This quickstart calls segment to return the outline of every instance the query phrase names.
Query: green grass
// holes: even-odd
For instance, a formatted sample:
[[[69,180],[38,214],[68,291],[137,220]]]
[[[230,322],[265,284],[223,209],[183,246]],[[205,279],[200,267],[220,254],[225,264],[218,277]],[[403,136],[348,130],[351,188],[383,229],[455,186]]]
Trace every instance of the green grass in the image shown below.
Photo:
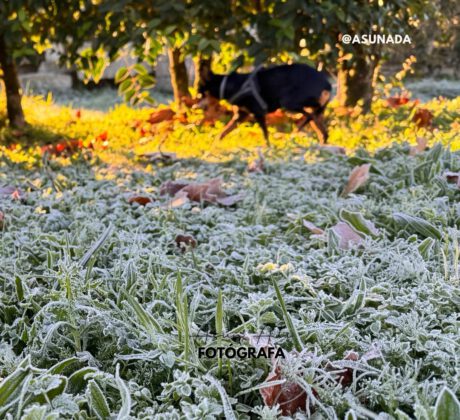
[[[311,146],[314,138],[279,134],[271,151],[266,150],[265,172],[249,174],[246,168],[256,146],[262,144],[257,128],[247,124],[214,149],[212,156],[203,152],[220,128],[177,127],[164,140],[169,151],[177,150],[180,158],[171,164],[146,164],[133,156],[148,149],[128,123],[149,113],[119,108],[108,114],[92,113],[69,125],[73,110],[38,103],[51,112],[41,118],[37,109],[28,113],[35,126],[18,136],[4,127],[3,140],[20,144],[16,149],[4,148],[0,163],[0,186],[14,186],[24,191],[21,199],[0,195],[0,209],[4,215],[0,250],[0,418],[143,418],[148,419],[277,418],[278,409],[265,407],[259,391],[272,367],[270,360],[198,359],[197,347],[210,343],[198,334],[229,332],[245,334],[270,333],[290,357],[281,363],[282,376],[310,394],[308,409],[327,418],[378,418],[393,418],[442,419],[458,410],[455,399],[460,394],[460,297],[458,229],[460,221],[459,187],[446,181],[444,171],[460,171],[460,153],[455,150],[460,139],[454,124],[458,114],[458,101],[431,102],[438,129],[417,131],[408,118],[408,109],[390,110],[380,103],[374,114],[356,119],[332,118],[332,138],[350,137],[332,142],[354,150],[347,156],[336,156]],[[205,181],[217,177],[223,179],[226,192],[244,192],[244,199],[232,207],[195,203],[172,209],[164,205],[170,198],[158,194],[161,183],[171,180]],[[40,132],[91,139],[108,128],[110,149],[46,160],[31,142]],[[353,226],[363,238],[362,246],[342,250],[329,229],[341,220]],[[370,180],[354,194],[340,196],[353,167],[371,162]],[[427,135],[431,149],[410,157],[408,144],[418,135]],[[198,243],[195,249],[183,253],[173,242],[177,234],[192,234]],[[148,195],[153,201],[145,206],[127,202],[132,195]],[[326,235],[313,235],[302,225],[305,219],[326,231]],[[340,369],[354,372],[349,383],[339,385]],[[373,221],[380,234],[370,235],[367,221]],[[152,150],[159,144],[157,134],[147,141]],[[358,352],[360,361],[346,359],[349,351]],[[376,151],[379,141],[393,146]],[[246,150],[236,152],[239,140]],[[214,343],[229,342],[217,337]],[[296,418],[306,418],[299,410]]]

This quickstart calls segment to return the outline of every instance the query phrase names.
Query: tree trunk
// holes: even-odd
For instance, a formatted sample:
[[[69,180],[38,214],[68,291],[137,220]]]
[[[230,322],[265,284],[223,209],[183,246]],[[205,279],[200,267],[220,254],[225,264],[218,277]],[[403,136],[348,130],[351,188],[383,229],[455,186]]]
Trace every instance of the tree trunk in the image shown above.
[[[194,88],[195,92],[198,92],[200,85],[202,85],[204,81],[203,78],[204,76],[209,74],[211,70],[211,58],[206,58],[202,55],[201,54],[196,58],[195,63],[195,73]]]
[[[171,82],[173,88],[174,98],[177,103],[182,103],[182,97],[190,97],[189,86],[187,71],[185,64],[185,60],[182,58],[180,49],[174,48],[168,48],[169,65]]]
[[[3,73],[3,79],[6,92],[7,110],[7,114],[11,127],[22,128],[26,124],[21,103],[21,99],[20,86],[17,74],[15,63],[12,57],[8,52],[3,34],[0,34],[0,67]]]
[[[378,59],[375,55],[373,60],[369,55],[362,53],[355,53],[351,60],[344,61],[339,64],[338,77],[338,101],[341,106],[350,107],[356,106],[361,99],[362,101],[362,107],[364,112],[370,112],[378,67]]]

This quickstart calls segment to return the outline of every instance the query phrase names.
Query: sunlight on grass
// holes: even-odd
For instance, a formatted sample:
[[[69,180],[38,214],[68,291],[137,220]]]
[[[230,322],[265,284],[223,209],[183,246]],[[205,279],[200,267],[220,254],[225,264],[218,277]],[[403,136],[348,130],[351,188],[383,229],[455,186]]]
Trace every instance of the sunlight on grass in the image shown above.
[[[152,125],[148,121],[152,109],[134,109],[124,105],[120,105],[106,113],[92,110],[78,110],[58,105],[39,97],[24,97],[24,108],[30,127],[22,131],[1,128],[2,152],[14,162],[32,164],[41,157],[41,145],[60,142],[64,140],[75,139],[87,147],[91,144],[93,155],[115,167],[136,164],[136,156],[159,151],[176,153],[178,158],[197,158],[212,162],[230,160],[235,153],[249,157],[255,156],[256,147],[262,147],[268,156],[282,157],[318,144],[315,134],[309,130],[299,133],[292,132],[292,125],[270,126],[271,149],[267,150],[259,127],[251,123],[242,124],[221,142],[218,137],[226,121],[217,121],[214,126],[199,126],[203,116],[202,111],[183,111],[183,120],[165,121]],[[460,148],[460,139],[454,139],[459,129],[458,120],[460,116],[460,97],[452,100],[436,99],[422,105],[433,114],[433,127],[419,129],[412,120],[415,112],[420,106],[412,103],[393,109],[383,100],[376,101],[372,113],[365,115],[344,114],[333,101],[327,112],[330,137],[328,144],[345,147],[349,152],[362,147],[372,152],[395,142],[407,142],[415,145],[417,137],[427,138],[429,146],[439,141],[455,150]],[[0,98],[0,109],[5,109],[4,98]],[[308,160],[314,159],[314,154],[308,154]]]

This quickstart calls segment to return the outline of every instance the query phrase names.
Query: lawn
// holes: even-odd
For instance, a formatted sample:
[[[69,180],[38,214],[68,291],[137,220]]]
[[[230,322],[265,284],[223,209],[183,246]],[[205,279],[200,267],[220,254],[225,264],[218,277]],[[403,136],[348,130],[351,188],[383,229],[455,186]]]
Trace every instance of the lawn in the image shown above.
[[[312,133],[291,133],[288,123],[271,129],[272,149],[265,148],[259,128],[246,123],[220,143],[216,138],[224,123],[196,125],[203,117],[201,111],[178,111],[174,120],[149,124],[151,110],[120,106],[106,113],[60,107],[39,98],[26,97],[24,110],[32,126],[22,131],[1,128],[0,183],[0,418],[36,419],[89,418],[199,419],[306,418],[313,414],[318,418],[447,419],[445,410],[459,410],[454,395],[460,395],[460,280],[459,276],[460,170],[460,98],[391,106],[382,99],[366,117],[342,112],[334,105],[328,112],[331,144],[347,150],[319,148]],[[255,337],[269,333],[275,346],[285,349],[286,359],[263,359],[198,358],[199,346],[262,346]],[[422,107],[433,120],[419,123],[412,119]],[[159,149],[177,155],[148,156]]]

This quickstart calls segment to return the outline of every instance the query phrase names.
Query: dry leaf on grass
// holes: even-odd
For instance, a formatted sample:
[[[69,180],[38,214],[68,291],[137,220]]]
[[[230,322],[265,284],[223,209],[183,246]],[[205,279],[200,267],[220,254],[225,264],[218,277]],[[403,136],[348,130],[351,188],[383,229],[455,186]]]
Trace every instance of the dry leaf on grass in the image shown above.
[[[391,107],[396,108],[403,105],[407,104],[409,102],[409,98],[407,96],[401,95],[403,96],[395,96],[387,98],[387,104]]]
[[[3,212],[1,210],[0,213],[0,229],[3,229],[5,221],[5,217]]]
[[[345,196],[355,191],[365,184],[369,178],[369,173],[371,164],[363,164],[356,167],[351,171],[347,184],[342,192],[342,196]]]
[[[295,382],[290,381],[284,378],[279,364],[269,374],[265,380],[265,383],[284,380],[284,383],[279,383],[269,386],[260,389],[260,393],[266,406],[272,407],[279,403],[283,416],[291,416],[300,411],[305,411],[309,402],[307,394],[303,388]],[[330,372],[338,383],[344,387],[352,385],[354,376],[354,372],[361,369],[369,361],[381,357],[381,351],[377,348],[373,347],[368,352],[361,356],[353,350],[346,352],[341,360],[328,362],[324,368]],[[315,399],[318,399],[318,394],[314,388],[312,388],[312,394]],[[258,339],[255,335],[253,339]],[[272,360],[274,367],[276,365]]]
[[[212,179],[206,182],[185,184],[181,182],[169,181],[163,184],[160,188],[160,195],[168,194],[175,197],[168,203],[167,207],[178,207],[189,201],[210,203],[215,204],[219,204],[225,206],[232,206],[243,199],[243,194],[228,195],[222,188],[222,181],[219,179]]]
[[[339,239],[339,247],[343,249],[348,249],[352,247],[360,244],[363,242],[363,238],[350,227],[347,223],[343,222],[339,222],[331,228],[338,237]]]
[[[432,124],[434,116],[430,110],[423,108],[419,108],[415,113],[412,120],[419,128],[427,128],[432,126]]]
[[[460,189],[460,172],[454,172],[448,171],[444,173],[444,177],[445,176],[447,181],[451,183],[456,183],[457,187],[459,187]]]
[[[188,198],[192,201],[199,202],[204,201],[214,203],[216,202],[217,198],[226,196],[225,192],[221,189],[221,185],[222,181],[219,179],[212,179],[208,181],[201,183],[191,183],[184,187],[181,191],[187,192]]]
[[[149,117],[148,122],[153,125],[156,124],[161,123],[159,122],[169,121],[173,119],[175,115],[175,113],[172,109],[168,108],[164,108],[151,113]]]
[[[144,196],[133,196],[129,198],[128,201],[130,204],[137,203],[144,206],[149,203],[153,201],[152,200],[150,197]]]
[[[160,190],[160,195],[169,195],[173,196],[174,195],[183,188],[188,185],[188,184],[184,182],[174,181],[167,181],[161,185]]]
[[[191,202],[190,201],[188,197],[186,192],[182,192],[180,191],[169,201],[164,205],[164,207],[171,208],[176,208],[181,207],[187,203]]]
[[[260,393],[266,406],[272,407],[278,404],[284,417],[292,415],[300,410],[306,411],[307,395],[304,389],[296,383],[292,382],[286,382],[283,384],[278,384],[260,389]],[[283,379],[279,367],[273,372],[269,373],[268,377],[266,378],[265,382],[277,381]]]
[[[305,227],[313,234],[320,235],[324,234],[324,230],[318,227],[311,222],[306,220],[303,220],[302,222],[304,227]]]
[[[418,143],[414,146],[411,146],[410,148],[409,155],[412,156],[419,154],[425,151],[428,145],[428,141],[426,138],[422,137],[417,137],[416,142]]]
[[[175,241],[177,247],[183,252],[184,252],[188,249],[197,247],[197,242],[195,238],[191,235],[184,235],[180,234],[176,236]]]
[[[326,366],[327,369],[342,369],[338,372],[337,381],[344,387],[349,386],[353,381],[353,368],[351,367],[342,368],[333,363],[331,363]],[[343,361],[359,362],[359,354],[354,351],[349,351],[345,353]]]
[[[330,362],[326,365],[326,369],[330,371],[335,369],[337,376],[337,381],[344,387],[351,385],[353,381],[353,375],[355,370],[360,369],[359,365],[363,365],[368,363],[368,361],[382,357],[381,356],[381,352],[377,347],[373,347],[367,352],[361,356],[357,352],[352,350],[348,351],[344,354],[343,359],[339,361]]]
[[[361,360],[361,359],[358,353],[352,350],[345,353],[343,359],[339,361],[329,362],[326,366],[326,370],[330,371],[334,370],[336,375],[336,379],[338,383],[340,383],[344,387],[350,386],[353,381],[353,374],[356,369],[358,364]]]
[[[93,149],[93,143],[86,144],[80,139],[66,139],[54,144],[48,144],[41,147],[42,154],[47,153],[54,156],[60,156],[62,155],[69,156],[80,150],[87,149]]]

